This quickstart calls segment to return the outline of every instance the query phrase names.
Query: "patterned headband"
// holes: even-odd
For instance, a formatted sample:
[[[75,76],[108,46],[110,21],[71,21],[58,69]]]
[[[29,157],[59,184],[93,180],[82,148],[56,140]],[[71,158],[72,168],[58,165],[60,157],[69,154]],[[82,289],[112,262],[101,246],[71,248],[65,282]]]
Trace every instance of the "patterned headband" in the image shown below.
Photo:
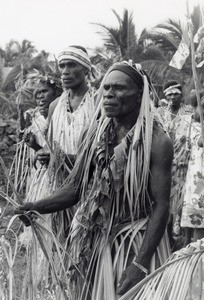
[[[59,63],[64,59],[69,59],[77,62],[82,65],[90,71],[91,71],[91,62],[87,54],[83,50],[73,47],[69,47],[60,53],[58,57],[58,63]]]

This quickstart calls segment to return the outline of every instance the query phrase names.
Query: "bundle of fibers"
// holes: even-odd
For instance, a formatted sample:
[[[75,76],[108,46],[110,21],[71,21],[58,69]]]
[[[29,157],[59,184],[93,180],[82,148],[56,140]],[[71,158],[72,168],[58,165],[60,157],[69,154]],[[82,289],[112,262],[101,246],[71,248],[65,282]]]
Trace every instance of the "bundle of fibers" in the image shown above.
[[[204,295],[204,263],[203,265],[204,257],[204,239],[202,239],[190,244],[186,247],[180,250],[173,253],[166,262],[166,263],[159,268],[154,272],[149,275],[143,280],[136,285],[118,300],[176,300],[192,300],[203,299]]]

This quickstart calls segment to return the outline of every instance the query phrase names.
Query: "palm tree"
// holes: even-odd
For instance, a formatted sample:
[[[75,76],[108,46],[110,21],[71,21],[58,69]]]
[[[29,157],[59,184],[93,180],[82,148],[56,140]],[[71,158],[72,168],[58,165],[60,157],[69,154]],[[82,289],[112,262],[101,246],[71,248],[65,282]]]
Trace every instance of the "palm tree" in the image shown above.
[[[24,39],[21,44],[17,41],[16,40],[12,40],[8,43],[7,44],[5,50],[5,65],[13,67],[14,66],[22,63],[25,65],[29,64],[29,61],[33,58],[33,54],[37,52],[37,51],[30,41],[29,41],[26,39]]]
[[[143,31],[140,38],[140,43],[145,43],[146,40],[151,41],[151,44],[156,45],[161,50],[167,61],[171,62],[170,61],[176,51],[181,40],[184,35],[184,25],[179,21],[168,19],[168,20],[155,26],[151,30],[147,31]],[[193,87],[192,69],[191,60],[191,56],[189,55],[184,64],[181,71],[175,69],[170,67],[165,67],[162,72],[163,76],[162,77],[164,81],[166,78],[173,79],[179,78],[179,81],[183,84],[184,88],[184,93],[187,98],[190,91]],[[202,13],[199,5],[194,7],[194,8],[190,16],[192,24],[192,33],[194,37],[201,25]],[[198,70],[199,79],[202,85],[204,81],[203,69]],[[154,69],[154,75],[162,70],[159,67],[157,72],[156,66]],[[165,70],[166,72],[164,76]]]
[[[52,73],[58,74],[57,61],[48,61],[49,53],[42,51],[34,56],[33,54],[38,52],[29,40],[23,40],[21,44],[17,41],[12,40],[6,45],[6,49],[3,53],[5,58],[2,58],[2,64],[3,68],[0,67],[0,104],[3,104],[3,108],[4,114],[8,114],[8,112],[15,114],[17,107],[17,99],[21,99],[21,103],[23,103],[25,109],[30,108],[37,105],[33,101],[32,96],[34,84],[30,78],[32,73],[33,77],[40,72],[43,76],[46,73],[54,74]],[[29,82],[29,86],[27,86],[28,80]]]
[[[97,53],[96,57],[100,56],[101,59],[100,64],[103,67],[107,65],[107,63],[109,67],[114,61],[118,61],[131,59],[137,63],[141,63],[144,68],[147,72],[153,81],[158,92],[161,90],[162,81],[164,77],[164,73],[161,70],[171,69],[168,67],[169,61],[166,57],[162,49],[155,43],[150,39],[146,37],[147,32],[146,29],[143,30],[141,35],[138,40],[135,30],[135,26],[133,22],[133,15],[125,9],[121,19],[114,9],[113,12],[117,18],[119,26],[116,28],[109,27],[103,24],[93,23],[96,25],[101,27],[103,31],[99,33],[103,35],[104,41],[104,48],[100,49],[95,49],[96,54]],[[157,73],[155,66],[160,66],[160,71]],[[176,48],[174,46],[174,51]]]
[[[114,61],[118,61],[126,59],[132,59],[135,52],[135,50],[137,46],[137,37],[135,33],[135,26],[133,22],[133,14],[129,13],[127,9],[125,9],[123,15],[122,19],[115,10],[112,10],[114,14],[118,21],[118,28],[115,28],[107,26],[103,24],[97,23],[91,23],[98,26],[102,29],[102,32],[97,33],[102,34],[104,41],[104,45],[106,49],[112,53],[114,53]]]
[[[168,20],[161,24],[156,25],[156,26],[149,30],[144,29],[141,34],[139,42],[140,43],[145,47],[145,45],[147,41],[152,45],[156,45],[162,52],[168,61],[170,61],[173,54],[177,49],[182,37],[182,30],[180,21],[175,21],[171,19],[168,19]]]

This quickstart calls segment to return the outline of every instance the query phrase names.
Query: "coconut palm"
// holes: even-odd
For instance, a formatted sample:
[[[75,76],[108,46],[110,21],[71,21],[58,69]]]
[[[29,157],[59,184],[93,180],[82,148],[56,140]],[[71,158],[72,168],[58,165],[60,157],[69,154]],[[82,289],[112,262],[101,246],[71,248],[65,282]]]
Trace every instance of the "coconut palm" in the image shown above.
[[[32,42],[25,39],[20,43],[15,40],[10,40],[7,44],[5,48],[5,53],[4,57],[5,61],[5,66],[10,66],[12,67],[19,64],[23,63],[24,65],[29,63],[29,60],[31,60],[33,56],[33,54],[37,52],[37,51],[33,45],[32,46]]]
[[[178,41],[173,43],[175,44],[172,50],[170,42],[166,39],[166,52],[165,52],[163,48],[159,46],[161,44],[155,42],[150,34],[145,28],[142,32],[140,37],[138,38],[135,32],[135,26],[133,22],[133,14],[128,12],[125,8],[123,15],[123,19],[118,15],[115,10],[112,10],[114,14],[117,18],[119,26],[116,28],[109,27],[103,24],[93,23],[96,25],[101,27],[102,32],[98,32],[103,35],[104,41],[104,47],[102,51],[97,49],[95,51],[100,57],[102,61],[108,61],[108,66],[111,62],[132,59],[136,62],[142,64],[146,70],[150,77],[155,83],[159,80],[162,85],[162,80],[164,77],[164,72],[161,72],[161,70],[172,70],[173,68],[168,67],[169,61],[166,54],[171,48],[171,57],[173,52],[175,52],[176,48],[178,45]],[[160,71],[158,73],[155,66],[159,67]],[[103,65],[107,65],[106,63],[100,63]],[[156,85],[159,87],[160,83]]]
[[[102,35],[104,40],[104,45],[107,49],[108,50],[115,54],[115,60],[119,61],[125,59],[132,59],[137,45],[137,37],[135,33],[135,26],[133,22],[133,14],[129,13],[127,9],[125,9],[123,13],[123,17],[121,18],[115,10],[112,10],[114,14],[118,21],[118,28],[115,28],[107,26],[103,24],[97,23],[92,23],[95,25],[99,26],[102,30],[102,32],[97,32]]]
[[[148,41],[150,45],[156,45],[162,52],[168,61],[170,61],[173,54],[177,49],[182,37],[182,32],[181,25],[180,21],[177,22],[171,19],[169,19],[163,23],[156,26],[149,30],[144,29],[141,34],[139,43],[140,42],[144,47],[147,42]]]

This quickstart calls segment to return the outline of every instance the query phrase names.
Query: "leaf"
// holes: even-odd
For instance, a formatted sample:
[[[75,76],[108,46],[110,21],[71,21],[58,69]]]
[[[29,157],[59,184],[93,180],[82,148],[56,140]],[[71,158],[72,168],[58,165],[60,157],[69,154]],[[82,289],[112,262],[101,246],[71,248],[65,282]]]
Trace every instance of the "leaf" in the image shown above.
[[[8,86],[12,83],[14,83],[17,78],[19,75],[21,71],[21,65],[16,65],[18,66],[13,67],[8,74],[4,80],[2,84],[2,90],[5,91]]]

